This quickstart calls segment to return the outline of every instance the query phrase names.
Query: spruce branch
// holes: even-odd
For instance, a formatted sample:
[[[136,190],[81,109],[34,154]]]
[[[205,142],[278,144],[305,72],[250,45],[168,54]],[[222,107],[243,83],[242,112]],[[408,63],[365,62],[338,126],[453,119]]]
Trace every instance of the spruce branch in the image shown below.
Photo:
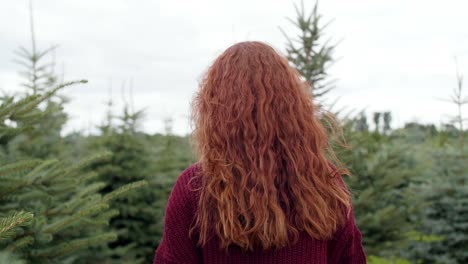
[[[98,178],[99,174],[93,171],[90,172],[82,173],[79,178],[81,182],[86,182],[92,179]]]
[[[34,237],[30,235],[27,235],[16,240],[10,244],[8,246],[6,249],[13,252],[14,251],[20,250],[34,243]]]
[[[40,95],[31,95],[33,96],[28,96],[17,101],[18,102],[13,102],[13,97],[3,99],[2,105],[0,107],[0,118],[2,119],[6,119],[10,118],[11,119],[10,115],[14,112],[28,104],[35,101],[39,99]]]
[[[114,232],[110,232],[99,235],[85,238],[77,239],[68,242],[64,242],[55,246],[45,249],[34,251],[30,253],[37,257],[53,257],[62,256],[70,253],[71,252],[77,251],[85,248],[89,248],[93,246],[103,244],[107,242],[111,242],[117,240],[117,236]]]
[[[77,191],[76,197],[84,197],[88,195],[89,194],[95,193],[101,190],[106,187],[106,184],[103,182],[97,182],[89,185],[84,188],[82,188],[78,193]]]
[[[17,264],[26,264],[26,262],[20,259],[16,256],[10,251],[6,250],[2,250],[4,251],[0,251],[0,263]]]
[[[10,238],[14,233],[13,231],[15,228],[28,225],[30,223],[34,216],[32,213],[27,212],[23,211],[19,211],[14,213],[9,216],[1,218],[0,219],[0,241]]]
[[[105,160],[111,157],[112,156],[111,152],[106,151],[96,154],[95,154],[86,158],[75,165],[66,169],[56,171],[55,173],[51,173],[47,175],[47,180],[51,180],[54,179],[59,176],[63,178],[68,177],[72,175],[77,172],[80,172],[89,165],[99,161]]]
[[[58,160],[54,159],[53,159],[42,162],[39,166],[37,166],[23,177],[31,183],[33,183],[39,179],[43,176],[44,176],[44,170],[48,167],[58,164]]]
[[[120,212],[119,211],[115,209],[112,209],[108,211],[101,214],[97,217],[96,221],[106,221],[108,224],[109,220],[120,214]]]
[[[126,193],[135,189],[140,188],[149,184],[148,183],[146,180],[142,180],[140,181],[139,181],[131,183],[124,185],[113,191],[107,194],[103,197],[103,201],[106,202],[107,202],[125,194]]]
[[[0,177],[8,174],[20,172],[30,169],[38,165],[43,161],[37,160],[24,160],[26,161],[21,161],[6,165],[0,167]]]
[[[53,96],[61,89],[65,88],[65,87],[77,84],[83,84],[87,83],[87,80],[78,80],[76,81],[71,81],[60,84],[51,89],[51,90],[40,96],[35,100],[25,105],[20,109],[14,113],[14,116],[20,116],[25,114],[29,112],[38,106],[40,103],[45,101]]]
[[[46,233],[49,233],[54,234],[71,224],[76,221],[77,221],[86,216],[88,216],[104,210],[108,208],[109,206],[108,204],[104,203],[99,203],[95,205],[85,209],[83,209],[78,212],[74,214],[49,225],[45,227],[43,231]]]

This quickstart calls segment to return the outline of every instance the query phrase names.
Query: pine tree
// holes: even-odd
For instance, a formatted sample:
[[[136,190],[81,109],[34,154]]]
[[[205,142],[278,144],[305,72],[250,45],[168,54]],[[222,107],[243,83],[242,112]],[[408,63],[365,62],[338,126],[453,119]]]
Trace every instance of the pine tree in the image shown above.
[[[382,116],[380,112],[374,112],[373,115],[373,121],[375,126],[374,131],[375,133],[379,133],[380,131],[380,121]]]
[[[353,204],[357,223],[363,234],[363,243],[368,256],[391,257],[398,257],[403,256],[409,241],[408,234],[415,228],[413,219],[419,215],[418,205],[421,201],[413,195],[414,185],[418,184],[421,170],[411,147],[403,142],[399,142],[386,135],[354,130],[355,124],[352,122],[347,124],[344,130],[350,149],[338,149],[338,155],[349,168],[352,173],[352,177],[345,177],[353,195]]]
[[[413,243],[410,256],[416,260],[426,263],[439,263],[443,264],[462,263],[468,263],[468,255],[467,251],[468,245],[468,187],[466,183],[468,180],[468,167],[466,164],[466,159],[452,146],[446,147],[439,149],[433,149],[429,150],[429,157],[425,162],[427,169],[423,175],[426,181],[417,191],[424,200],[424,218],[417,230],[419,235],[414,237],[415,244]]]
[[[440,148],[431,148],[427,150],[428,154],[425,159],[427,169],[424,175],[426,182],[418,190],[426,202],[425,207],[425,218],[419,230],[424,236],[433,239],[417,239],[412,250],[413,258],[421,260],[425,263],[439,263],[443,264],[462,263],[468,263],[468,166],[466,160],[466,151],[464,147],[464,133],[463,126],[465,120],[462,115],[462,106],[468,103],[468,99],[462,97],[463,79],[457,68],[457,86],[449,101],[457,106],[457,113],[452,121],[459,126],[454,130],[458,133],[451,135],[445,131],[439,134],[445,134],[444,144],[439,145]]]
[[[328,69],[333,64],[333,53],[335,49],[335,45],[330,44],[330,39],[324,40],[324,30],[329,23],[323,24],[322,15],[318,13],[318,3],[316,2],[311,13],[306,13],[303,1],[300,8],[295,4],[296,14],[296,19],[289,19],[296,27],[300,31],[296,38],[289,37],[283,29],[282,31],[288,41],[286,49],[287,53],[287,57],[292,66],[296,68],[304,78],[311,90],[314,99],[322,106],[325,102],[325,97],[334,87],[334,80],[329,80]]]
[[[384,112],[383,115],[383,119],[384,123],[383,126],[383,130],[384,134],[388,134],[389,133],[391,129],[391,124],[390,126],[392,119],[391,112]]]
[[[158,199],[152,174],[152,160],[144,134],[139,132],[138,128],[143,116],[144,111],[132,111],[133,107],[125,104],[122,115],[115,117],[109,109],[106,122],[99,127],[101,134],[90,139],[89,144],[91,150],[105,150],[113,152],[111,159],[95,164],[94,168],[99,175],[99,179],[106,183],[102,190],[103,194],[114,191],[124,185],[134,181],[143,180],[149,181],[149,185],[113,204],[121,213],[113,217],[110,224],[113,228],[117,230],[118,236],[117,240],[104,249],[103,259],[111,263],[147,263],[151,261],[157,244],[158,222],[161,218],[160,211],[152,205]],[[113,101],[109,100],[108,107],[112,106]]]
[[[62,153],[62,138],[60,133],[68,118],[67,114],[63,110],[64,104],[68,103],[68,98],[58,93],[61,91],[57,91],[32,110],[41,116],[41,122],[37,122],[34,129],[30,132],[26,131],[17,137],[11,145],[11,154],[19,157],[24,156],[38,158],[56,157]],[[22,46],[15,52],[17,56],[15,60],[18,65],[22,67],[20,74],[23,78],[22,86],[26,89],[23,94],[28,95],[44,94],[48,92],[54,87],[60,84],[64,80],[60,80],[55,72],[55,53],[56,45],[46,49],[41,49],[37,46],[33,17],[32,1],[30,1],[30,26],[31,43],[30,50]]]
[[[180,137],[173,134],[172,119],[168,118],[164,120],[165,130],[165,134],[159,134],[153,135],[150,139],[153,146],[152,152],[154,157],[156,157],[153,169],[154,173],[154,187],[156,198],[152,206],[158,210],[158,218],[155,224],[157,243],[159,243],[162,237],[164,224],[164,215],[166,204],[172,188],[177,178],[183,170],[196,161],[195,155],[193,155],[189,140],[187,137]]]
[[[457,114],[452,117],[451,123],[457,125],[458,127],[459,146],[461,154],[464,154],[464,150],[465,132],[464,125],[468,118],[464,118],[462,109],[464,105],[468,104],[468,96],[463,97],[463,75],[459,71],[457,63],[456,68],[456,73],[457,85],[455,89],[454,89],[450,99],[444,101],[454,104],[457,108]]]
[[[9,144],[26,131],[30,132],[38,127],[36,123],[41,122],[45,113],[33,111],[39,104],[49,99],[60,89],[78,82],[68,82],[60,85],[44,94],[37,93],[18,100],[13,97],[2,97],[0,108],[0,182],[0,249],[4,249],[0,256],[9,258],[12,251],[22,259],[34,263],[70,263],[87,256],[87,250],[91,247],[109,242],[116,238],[116,234],[105,228],[110,218],[118,212],[109,208],[109,203],[118,196],[135,188],[143,186],[146,182],[137,182],[124,186],[113,192],[103,195],[97,192],[104,187],[103,183],[91,181],[97,174],[92,172],[84,173],[82,169],[88,167],[95,162],[109,157],[109,154],[97,154],[84,160],[72,164],[54,159],[45,160],[37,159],[24,159],[18,160],[9,153]]]
[[[36,45],[32,15],[32,6],[30,6],[31,16],[31,50],[21,47],[18,51],[19,58],[17,62],[25,68],[21,75],[25,77],[23,85],[26,89],[21,98],[7,94],[0,98],[0,183],[0,259],[10,262],[47,263],[60,263],[91,262],[94,257],[89,253],[89,249],[116,239],[117,234],[108,227],[110,218],[119,212],[109,205],[115,199],[147,184],[143,181],[131,183],[104,195],[98,193],[106,185],[96,180],[97,174],[88,168],[95,163],[107,159],[112,155],[108,153],[94,153],[83,159],[64,159],[63,139],[60,134],[63,126],[67,120],[67,116],[63,111],[63,105],[67,100],[58,94],[64,87],[87,81],[66,82],[60,81],[53,72],[53,63],[43,62],[53,52],[54,48],[39,50]]]
[[[355,127],[356,131],[361,132],[366,132],[368,131],[368,127],[367,118],[364,112],[362,112],[358,115],[360,116],[357,118],[355,123],[356,123]]]

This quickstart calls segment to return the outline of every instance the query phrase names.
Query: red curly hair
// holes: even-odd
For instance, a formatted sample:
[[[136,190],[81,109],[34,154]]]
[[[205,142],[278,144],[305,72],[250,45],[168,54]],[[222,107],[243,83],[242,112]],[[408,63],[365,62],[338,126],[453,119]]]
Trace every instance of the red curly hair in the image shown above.
[[[328,133],[318,116],[317,109],[312,100],[310,90],[296,70],[289,66],[288,61],[270,46],[260,42],[241,42],[230,47],[216,59],[203,78],[192,103],[192,118],[195,125],[192,136],[202,173],[201,189],[197,215],[191,234],[196,228],[199,233],[198,244],[203,246],[212,234],[219,236],[221,249],[234,244],[245,250],[253,250],[256,246],[265,249],[285,247],[298,239],[299,232],[305,231],[313,238],[321,240],[330,239],[339,225],[343,224],[350,209],[350,196],[341,179],[341,174],[349,174],[348,170],[339,163],[329,143]],[[335,167],[328,159],[334,159]]]

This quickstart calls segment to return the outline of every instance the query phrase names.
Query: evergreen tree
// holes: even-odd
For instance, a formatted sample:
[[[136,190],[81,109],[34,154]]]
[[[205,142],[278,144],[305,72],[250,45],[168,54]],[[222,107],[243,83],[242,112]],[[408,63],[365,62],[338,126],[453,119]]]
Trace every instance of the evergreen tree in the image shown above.
[[[334,87],[334,81],[329,79],[327,71],[333,60],[333,53],[336,46],[331,44],[329,39],[324,40],[324,30],[328,24],[323,24],[323,19],[322,15],[318,13],[318,3],[316,2],[311,13],[306,13],[303,2],[301,2],[300,8],[295,4],[296,14],[296,19],[289,19],[297,28],[300,31],[296,38],[292,38],[282,30],[283,33],[288,40],[286,49],[289,62],[301,73],[311,90],[313,97],[322,105],[325,101],[325,97]]]
[[[170,117],[164,120],[165,130],[165,135],[153,135],[150,139],[154,147],[152,151],[155,158],[154,175],[154,188],[156,191],[157,198],[153,204],[154,207],[158,209],[158,220],[155,224],[157,225],[156,229],[157,231],[156,235],[158,244],[162,238],[164,214],[167,201],[169,197],[172,187],[180,173],[190,165],[196,161],[196,157],[193,155],[189,140],[187,137],[180,137],[173,134],[173,121]]]
[[[359,116],[356,121],[356,130],[359,132],[366,132],[368,131],[368,127],[367,118],[364,112],[361,112]]]
[[[380,125],[381,113],[379,112],[374,112],[373,115],[373,119],[375,127],[375,133],[379,133],[380,129]]]
[[[353,131],[354,123],[347,124],[344,130],[350,149],[344,149],[338,150],[338,155],[351,171],[352,176],[346,179],[353,195],[353,204],[357,223],[363,234],[363,243],[368,256],[391,257],[398,257],[402,256],[407,247],[409,240],[408,235],[414,228],[414,220],[419,214],[418,205],[420,201],[413,194],[415,185],[418,181],[421,170],[412,150],[407,144],[394,142],[391,138],[385,135],[366,132]]]
[[[30,132],[26,131],[15,138],[15,142],[11,144],[11,153],[19,157],[50,158],[56,157],[62,153],[62,138],[60,133],[68,118],[67,114],[63,110],[64,104],[68,102],[67,98],[57,91],[32,110],[41,116],[41,122],[37,122],[34,129]],[[17,57],[15,61],[22,67],[20,73],[23,78],[22,85],[25,89],[24,95],[33,95],[46,93],[59,84],[60,80],[54,71],[55,62],[54,53],[57,46],[53,46],[47,49],[41,49],[37,47],[33,17],[32,0],[30,3],[30,13],[31,47],[28,49],[22,46],[16,51]]]
[[[102,255],[103,259],[111,263],[147,263],[151,261],[157,245],[157,234],[159,230],[158,222],[162,219],[158,208],[152,206],[158,199],[154,181],[152,177],[152,161],[144,134],[138,132],[138,126],[144,111],[133,112],[129,106],[125,105],[122,115],[115,117],[109,109],[107,120],[100,128],[101,135],[91,139],[89,143],[91,150],[107,150],[112,152],[113,156],[108,160],[95,164],[94,168],[98,173],[100,179],[106,184],[101,193],[105,194],[113,191],[128,183],[139,180],[148,180],[149,185],[113,204],[121,213],[113,217],[110,224],[118,232],[118,239],[107,247]],[[110,100],[108,106],[113,105]]]
[[[84,173],[83,169],[95,162],[109,156],[108,154],[98,154],[71,165],[66,162],[55,159],[44,160],[36,159],[18,159],[8,153],[10,143],[27,131],[29,133],[38,127],[36,123],[41,122],[45,113],[34,111],[39,104],[49,99],[60,89],[77,82],[71,82],[60,85],[44,94],[37,93],[18,100],[13,97],[1,97],[0,114],[0,177],[0,247],[1,252],[0,257],[14,260],[10,253],[14,253],[22,259],[32,263],[71,263],[86,258],[88,249],[97,245],[104,244],[115,239],[117,234],[105,228],[110,218],[118,212],[114,209],[110,209],[109,204],[114,198],[135,188],[142,186],[146,182],[137,182],[124,186],[113,192],[103,195],[97,193],[103,187],[103,183],[90,181],[97,175],[92,172]]]
[[[384,122],[383,127],[383,131],[386,135],[387,134],[389,133],[391,129],[391,125],[390,124],[392,120],[391,112],[384,112],[383,115],[383,120]]]
[[[30,6],[31,22],[31,50],[20,47],[17,53],[20,58],[16,61],[25,68],[21,75],[25,77],[23,85],[26,89],[22,98],[6,95],[1,98],[0,113],[0,183],[0,258],[21,263],[12,253],[16,254],[21,260],[33,263],[58,263],[93,262],[94,256],[89,254],[89,249],[116,239],[117,235],[108,225],[111,217],[119,212],[108,205],[116,198],[134,189],[146,185],[144,181],[130,183],[104,195],[98,193],[106,185],[96,180],[97,173],[89,170],[90,165],[109,158],[109,154],[93,154],[82,160],[74,159],[70,160],[64,159],[63,139],[60,134],[63,126],[67,120],[67,116],[63,111],[63,105],[67,100],[58,94],[62,88],[71,85],[85,81],[63,83],[55,75],[53,69],[54,62],[48,63],[43,61],[50,56],[55,48],[39,50],[36,45],[32,15],[32,6]]]
[[[424,208],[425,216],[418,230],[420,235],[415,237],[411,257],[424,263],[439,263],[443,264],[462,263],[468,263],[468,187],[466,183],[468,182],[468,167],[466,164],[466,159],[459,153],[455,147],[451,146],[440,149],[430,150],[430,158],[426,160],[427,169],[423,175],[426,180],[425,184],[418,188],[418,192],[425,199]]]
[[[162,236],[165,206],[173,185],[181,171],[194,162],[187,138],[178,137],[172,134],[172,118],[165,119],[165,135],[148,136],[138,131],[139,124],[143,116],[143,111],[134,112],[130,106],[126,105],[120,116],[115,116],[109,108],[114,104],[109,99],[108,106],[107,121],[100,127],[101,135],[94,137],[90,140],[89,145],[92,150],[108,150],[115,154],[110,160],[96,164],[96,168],[102,180],[106,182],[107,187],[102,191],[105,193],[134,180],[145,180],[150,183],[147,187],[121,201],[115,205],[122,213],[112,219],[111,224],[117,230],[119,235],[118,240],[110,244],[106,249],[105,260],[112,263],[146,263],[151,262],[155,251]]]
[[[458,125],[458,132],[460,153],[464,155],[464,145],[465,133],[464,124],[468,119],[464,118],[462,109],[464,105],[468,104],[468,96],[463,97],[463,75],[459,72],[458,65],[456,65],[456,73],[457,85],[455,89],[454,88],[453,93],[450,98],[451,99],[445,100],[453,104],[457,107],[457,114],[452,117],[451,123]]]
[[[421,260],[425,263],[436,263],[447,264],[468,262],[468,166],[466,162],[466,152],[464,148],[464,133],[463,126],[465,121],[462,115],[462,105],[468,103],[468,99],[462,97],[463,78],[457,69],[457,86],[449,101],[457,106],[457,113],[452,121],[458,125],[457,133],[452,135],[452,141],[446,131],[439,133],[445,135],[444,144],[439,144],[440,148],[431,148],[426,151],[430,154],[424,159],[427,169],[424,175],[426,182],[418,191],[427,202],[425,208],[425,217],[419,230],[427,239],[414,239],[419,243],[415,243],[412,251],[414,259]],[[453,139],[458,136],[457,142]]]

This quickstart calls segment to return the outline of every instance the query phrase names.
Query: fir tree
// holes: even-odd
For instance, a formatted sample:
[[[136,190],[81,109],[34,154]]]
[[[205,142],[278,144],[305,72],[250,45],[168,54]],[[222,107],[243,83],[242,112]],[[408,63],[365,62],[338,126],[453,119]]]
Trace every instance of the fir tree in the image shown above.
[[[355,123],[356,123],[355,127],[358,132],[366,132],[368,131],[368,127],[367,118],[364,112],[362,112],[358,115],[360,116],[357,118]]]
[[[468,255],[466,250],[468,246],[468,187],[466,183],[468,180],[468,167],[466,164],[466,159],[458,152],[456,147],[451,146],[440,149],[430,150],[429,158],[425,162],[427,169],[423,175],[426,180],[424,185],[416,189],[425,202],[422,206],[424,207],[424,216],[418,229],[419,235],[414,237],[414,242],[411,249],[411,257],[418,261],[425,263],[439,263],[443,264],[462,263],[468,263]]]
[[[424,236],[432,239],[424,239],[416,238],[412,257],[425,263],[436,263],[447,264],[468,262],[468,167],[466,161],[466,152],[464,148],[464,135],[463,126],[465,120],[462,115],[462,106],[468,102],[468,98],[462,98],[463,78],[457,69],[457,86],[449,101],[457,106],[457,113],[451,121],[458,125],[457,133],[450,138],[445,130],[442,134],[446,135],[445,143],[438,148],[431,148],[426,151],[430,154],[424,159],[427,169],[424,175],[426,182],[418,190],[425,201],[425,217],[419,230]],[[457,141],[452,139],[458,137]]]
[[[459,72],[458,65],[456,65],[456,75],[457,85],[452,94],[450,98],[445,100],[455,105],[457,109],[457,114],[452,117],[451,123],[457,125],[458,127],[459,146],[461,154],[464,154],[464,149],[465,133],[464,124],[468,119],[468,118],[464,118],[462,109],[464,105],[468,104],[468,96],[463,97],[463,75]]]
[[[196,157],[193,155],[189,140],[187,137],[180,137],[173,134],[173,122],[171,118],[164,119],[165,131],[164,135],[159,134],[153,135],[150,139],[154,147],[152,150],[153,156],[156,157],[153,169],[154,173],[154,187],[156,198],[153,205],[158,211],[158,219],[155,224],[157,243],[159,243],[162,237],[164,224],[164,215],[166,204],[172,188],[177,178],[183,170],[196,161]]]
[[[389,133],[391,129],[391,124],[390,126],[392,119],[391,112],[384,112],[383,115],[383,119],[384,123],[383,126],[383,130],[384,134],[388,134]]]
[[[117,234],[105,228],[111,217],[118,212],[114,209],[110,209],[109,203],[118,196],[146,183],[138,182],[123,186],[114,192],[102,195],[97,192],[104,187],[103,183],[91,181],[97,174],[92,172],[84,173],[83,168],[89,167],[93,163],[104,158],[109,158],[109,154],[97,154],[72,165],[56,159],[45,160],[35,159],[28,159],[18,160],[8,152],[9,144],[26,131],[34,130],[42,119],[44,112],[33,111],[38,105],[53,96],[55,92],[64,87],[77,82],[71,82],[60,85],[44,94],[37,93],[17,100],[13,97],[3,97],[0,106],[0,140],[1,144],[0,159],[0,231],[0,249],[4,249],[0,256],[13,259],[10,253],[14,253],[22,259],[34,263],[70,263],[88,257],[87,252],[89,248],[115,240]]]
[[[419,214],[418,205],[421,201],[413,195],[414,185],[418,183],[421,169],[410,146],[401,142],[397,143],[392,138],[382,134],[371,133],[366,131],[356,131],[351,128],[356,127],[352,122],[346,125],[344,130],[350,149],[338,149],[338,155],[351,171],[352,176],[346,178],[353,196],[353,204],[357,223],[363,234],[363,243],[368,256],[391,257],[398,257],[403,256],[409,241],[408,235],[414,228],[414,220]]]
[[[313,9],[310,13],[306,13],[303,1],[300,7],[295,4],[296,14],[296,19],[288,19],[295,25],[299,32],[296,38],[291,37],[282,30],[288,42],[286,48],[288,60],[302,75],[310,88],[313,96],[322,106],[325,102],[325,97],[334,87],[334,81],[330,80],[327,72],[333,61],[333,53],[335,49],[335,45],[331,44],[329,39],[324,40],[324,30],[329,23],[323,23],[323,19],[322,15],[318,13],[318,3],[316,2]]]
[[[380,112],[374,112],[373,115],[373,121],[375,126],[374,131],[375,133],[379,133],[380,131],[380,120],[382,116]]]
[[[91,150],[105,150],[113,152],[111,159],[95,164],[94,169],[99,173],[99,179],[106,183],[102,191],[103,195],[113,191],[133,181],[144,180],[148,181],[149,185],[113,204],[121,213],[113,217],[110,224],[118,232],[118,238],[105,249],[102,258],[111,263],[147,263],[151,261],[157,244],[158,222],[161,218],[158,208],[151,205],[158,200],[154,180],[151,176],[152,161],[144,134],[138,131],[138,126],[143,116],[143,111],[133,111],[131,106],[125,104],[122,115],[114,116],[109,108],[106,121],[100,128],[101,135],[91,139],[89,143]],[[109,100],[108,107],[112,106],[113,101]]]
[[[96,180],[97,174],[88,168],[95,163],[110,158],[110,153],[95,153],[81,160],[67,160],[62,157],[64,150],[62,145],[63,139],[60,134],[67,117],[62,108],[66,100],[58,94],[63,87],[87,81],[67,82],[60,81],[53,72],[53,63],[44,63],[45,59],[53,53],[54,47],[44,50],[39,50],[36,45],[32,15],[32,7],[30,5],[32,46],[30,50],[22,47],[18,50],[19,64],[25,67],[22,76],[26,77],[23,85],[26,89],[21,98],[4,94],[0,99],[0,183],[0,258],[18,262],[22,260],[33,263],[58,263],[93,262],[94,256],[90,255],[89,250],[94,247],[105,244],[116,239],[117,234],[108,227],[110,218],[119,212],[109,205],[115,198],[147,184],[143,181],[130,183],[104,195],[98,193],[106,185]]]
[[[12,145],[11,152],[19,157],[24,156],[38,158],[54,157],[60,155],[63,149],[61,145],[62,139],[60,133],[68,118],[67,114],[63,110],[63,106],[68,102],[67,98],[57,91],[32,110],[41,116],[41,122],[37,122],[31,134],[26,131],[17,137]],[[22,85],[25,89],[23,94],[28,95],[44,94],[48,92],[54,87],[60,84],[64,80],[60,80],[55,72],[55,62],[54,53],[57,46],[52,46],[46,49],[40,49],[36,42],[35,30],[33,16],[32,1],[30,1],[30,29],[31,41],[29,49],[21,45],[16,52],[17,57],[15,60],[21,68],[20,74],[23,78]]]

